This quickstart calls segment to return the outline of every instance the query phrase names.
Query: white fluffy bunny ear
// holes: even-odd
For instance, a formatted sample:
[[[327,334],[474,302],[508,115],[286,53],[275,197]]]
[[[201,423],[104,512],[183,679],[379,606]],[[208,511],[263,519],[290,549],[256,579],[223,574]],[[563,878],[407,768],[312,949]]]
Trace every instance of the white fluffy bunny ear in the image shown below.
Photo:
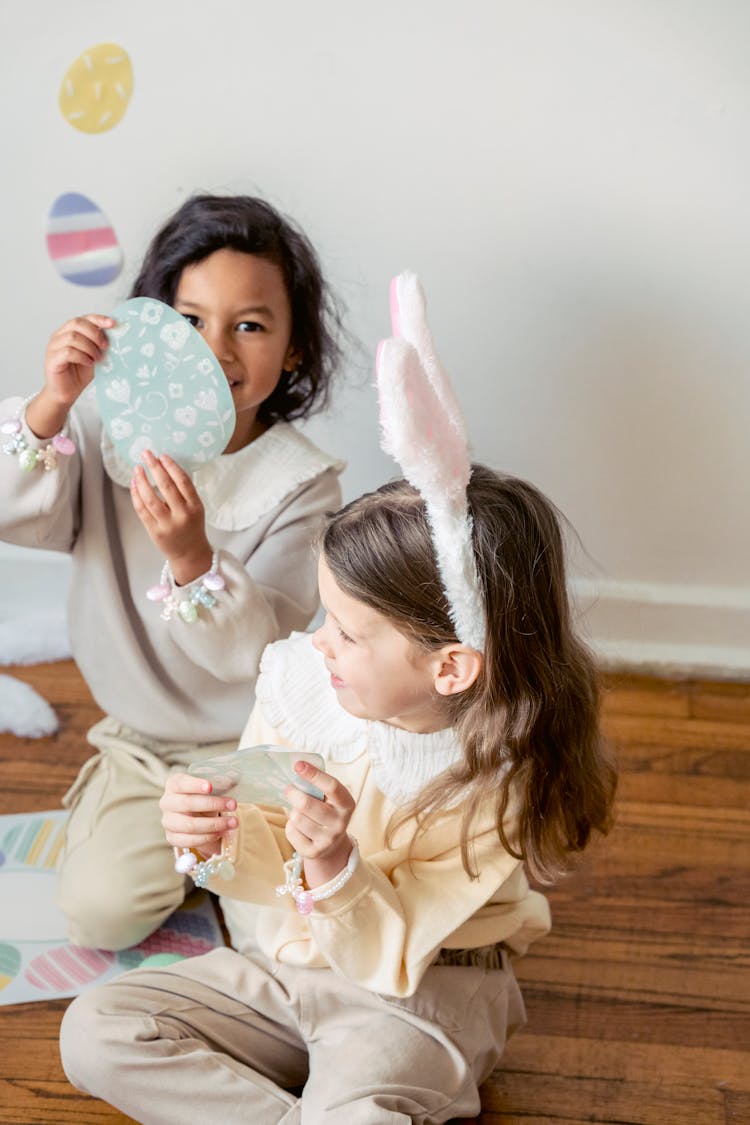
[[[485,633],[483,603],[472,543],[472,523],[465,492],[472,472],[464,420],[449,380],[438,360],[426,320],[424,295],[416,275],[404,272],[391,283],[391,313],[395,338],[381,342],[376,363],[382,436],[381,447],[398,462],[407,480],[420,491],[424,498],[441,576],[459,641],[482,652],[484,648]]]

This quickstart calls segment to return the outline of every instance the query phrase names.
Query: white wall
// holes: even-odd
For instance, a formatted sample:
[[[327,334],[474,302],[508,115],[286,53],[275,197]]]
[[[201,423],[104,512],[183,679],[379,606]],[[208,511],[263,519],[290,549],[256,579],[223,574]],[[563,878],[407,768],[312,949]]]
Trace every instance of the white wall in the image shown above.
[[[70,0],[63,6],[3,1],[0,10],[0,114],[3,359],[0,392],[30,392],[38,385],[47,336],[68,315],[109,309],[125,294],[148,238],[185,195],[197,189],[259,192],[300,221],[317,246],[365,350],[331,416],[309,425],[313,436],[351,461],[344,483],[349,497],[396,471],[379,450],[369,357],[388,328],[388,280],[405,266],[419,272],[427,293],[434,333],[467,414],[477,457],[534,480],[566,511],[586,547],[573,560],[589,633],[607,661],[750,677],[750,329],[749,325],[750,7],[744,0],[436,0],[322,1],[194,0]],[[84,191],[107,212],[127,253],[126,271],[114,285],[93,292],[59,280],[46,256],[43,222],[54,197],[66,190]],[[135,92],[125,119],[109,133],[89,137],[70,128],[58,113],[57,96],[62,73],[83,48],[109,39],[126,47],[134,64]],[[0,564],[10,577],[18,555],[5,548]]]

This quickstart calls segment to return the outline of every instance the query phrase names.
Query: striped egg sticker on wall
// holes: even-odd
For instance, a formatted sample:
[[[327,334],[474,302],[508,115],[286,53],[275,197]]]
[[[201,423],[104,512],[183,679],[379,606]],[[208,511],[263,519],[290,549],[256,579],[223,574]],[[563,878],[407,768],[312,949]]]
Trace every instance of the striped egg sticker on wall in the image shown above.
[[[66,281],[83,286],[104,286],[115,280],[122,270],[123,255],[115,232],[108,218],[93,200],[80,193],[67,191],[56,199],[48,215],[46,240],[49,256],[59,275]]]
[[[119,124],[126,111],[133,91],[133,71],[129,55],[119,44],[103,43],[87,49],[69,67],[62,80],[58,101],[63,116],[70,125],[82,132],[93,134],[105,132]]]

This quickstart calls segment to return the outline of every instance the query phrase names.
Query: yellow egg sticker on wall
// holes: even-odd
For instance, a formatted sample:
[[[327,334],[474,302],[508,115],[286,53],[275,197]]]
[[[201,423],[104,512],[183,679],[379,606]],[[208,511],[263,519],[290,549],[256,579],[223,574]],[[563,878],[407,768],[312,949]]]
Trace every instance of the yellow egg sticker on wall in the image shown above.
[[[85,51],[74,61],[65,74],[60,88],[59,101],[60,110],[70,125],[83,132],[93,134],[107,131],[119,123],[127,109],[133,89],[133,72],[130,59],[126,51],[117,44],[103,43],[94,46]]]

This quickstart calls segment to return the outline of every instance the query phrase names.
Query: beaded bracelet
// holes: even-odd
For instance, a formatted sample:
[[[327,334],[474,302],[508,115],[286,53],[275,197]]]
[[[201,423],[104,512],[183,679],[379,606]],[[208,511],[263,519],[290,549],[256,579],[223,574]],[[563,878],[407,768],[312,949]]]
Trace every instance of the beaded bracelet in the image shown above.
[[[57,468],[57,455],[70,456],[76,451],[76,444],[62,431],[53,437],[47,446],[37,449],[31,447],[23,434],[21,417],[27,405],[36,395],[31,395],[24,400],[13,417],[0,423],[0,432],[12,438],[1,447],[4,454],[19,456],[19,469],[25,472],[30,472],[40,464],[46,472]]]
[[[285,883],[274,888],[279,897],[290,894],[300,915],[310,915],[313,911],[315,902],[324,900],[331,897],[347,883],[356,869],[359,861],[359,849],[356,840],[350,837],[353,846],[345,868],[321,890],[311,890],[304,887],[302,876],[303,859],[296,850],[290,860],[284,863]]]
[[[205,860],[200,860],[197,854],[190,848],[174,848],[175,856],[175,871],[180,874],[190,875],[196,887],[201,888],[205,887],[210,879],[215,876],[225,881],[231,881],[235,875],[235,857],[233,849],[224,836],[220,853]]]
[[[219,573],[218,554],[214,551],[210,569],[201,578],[198,585],[194,584],[188,595],[180,599],[177,595],[177,589],[169,562],[165,562],[160,578],[159,584],[148,589],[146,595],[149,600],[162,603],[161,620],[170,621],[176,612],[185,624],[193,624],[198,618],[198,607],[211,608],[218,603],[214,593],[226,587],[225,578]]]

